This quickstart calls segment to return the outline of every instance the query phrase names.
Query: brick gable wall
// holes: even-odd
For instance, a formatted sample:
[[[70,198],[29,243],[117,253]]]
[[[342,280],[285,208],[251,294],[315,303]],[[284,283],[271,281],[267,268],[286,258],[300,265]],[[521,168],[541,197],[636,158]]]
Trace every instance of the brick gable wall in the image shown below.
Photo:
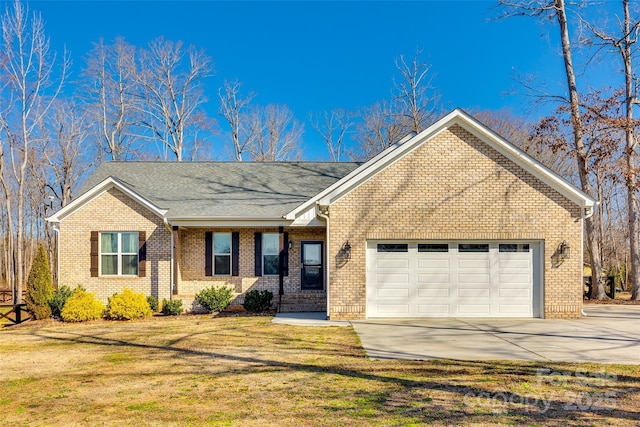
[[[366,241],[375,239],[454,240],[492,240],[515,239],[544,241],[544,317],[579,317],[582,306],[582,224],[580,208],[456,124],[437,135],[330,206],[331,229],[329,256],[331,262],[330,319],[363,319],[366,312]],[[572,257],[559,264],[551,259],[563,239],[572,247]],[[352,245],[351,259],[346,262],[340,261],[339,250],[346,240]]]
[[[80,284],[106,303],[108,298],[126,288],[162,299],[170,297],[170,233],[164,225],[163,220],[117,189],[113,188],[97,197],[74,212],[60,223],[60,279],[59,283],[74,288]],[[146,260],[146,277],[90,277],[90,237],[92,231],[142,231],[146,231],[147,241]]]

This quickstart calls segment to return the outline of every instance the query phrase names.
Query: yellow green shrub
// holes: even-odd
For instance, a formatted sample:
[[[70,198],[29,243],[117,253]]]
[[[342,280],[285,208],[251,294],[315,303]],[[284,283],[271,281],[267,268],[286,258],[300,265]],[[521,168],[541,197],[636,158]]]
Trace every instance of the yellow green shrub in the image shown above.
[[[152,311],[149,303],[146,297],[143,293],[136,293],[129,289],[125,289],[120,293],[115,294],[109,299],[109,303],[107,307],[107,317],[113,320],[129,320],[139,318],[147,317],[152,315]]]
[[[68,298],[61,312],[62,320],[66,322],[79,322],[98,319],[102,317],[105,307],[103,303],[95,298],[94,294],[87,292],[80,288],[76,288],[72,296]]]

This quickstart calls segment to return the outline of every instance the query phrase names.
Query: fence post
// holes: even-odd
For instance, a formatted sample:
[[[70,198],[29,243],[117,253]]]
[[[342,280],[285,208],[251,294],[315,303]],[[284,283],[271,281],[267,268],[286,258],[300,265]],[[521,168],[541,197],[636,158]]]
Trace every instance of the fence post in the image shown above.
[[[16,320],[16,324],[20,324],[21,322],[21,318],[22,304],[19,304],[15,306]]]

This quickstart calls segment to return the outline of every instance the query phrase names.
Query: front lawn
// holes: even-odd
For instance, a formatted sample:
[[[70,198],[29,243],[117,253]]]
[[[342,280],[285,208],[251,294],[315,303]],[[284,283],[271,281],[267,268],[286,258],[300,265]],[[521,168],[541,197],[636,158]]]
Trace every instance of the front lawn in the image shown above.
[[[297,327],[271,324],[271,317],[235,317],[185,316],[176,318],[157,318],[135,322],[96,322],[74,325],[52,322],[32,322],[0,330],[0,413],[5,425],[98,425],[121,426],[146,425],[332,426],[489,425],[613,426],[637,425],[640,418],[640,366],[522,362],[470,362],[442,360],[421,362],[367,360],[352,328],[335,327]]]

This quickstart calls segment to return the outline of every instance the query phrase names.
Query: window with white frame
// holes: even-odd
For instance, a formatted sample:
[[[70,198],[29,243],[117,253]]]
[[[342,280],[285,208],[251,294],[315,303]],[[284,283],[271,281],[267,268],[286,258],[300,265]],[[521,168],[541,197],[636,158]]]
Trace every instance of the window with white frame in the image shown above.
[[[231,233],[214,233],[213,238],[213,254],[214,260],[213,264],[214,268],[213,275],[231,275],[232,237]]]
[[[263,272],[264,275],[279,275],[279,254],[280,250],[279,247],[280,235],[277,233],[263,233],[262,238]]]
[[[101,275],[127,275],[138,276],[138,232],[100,232],[100,269]]]

